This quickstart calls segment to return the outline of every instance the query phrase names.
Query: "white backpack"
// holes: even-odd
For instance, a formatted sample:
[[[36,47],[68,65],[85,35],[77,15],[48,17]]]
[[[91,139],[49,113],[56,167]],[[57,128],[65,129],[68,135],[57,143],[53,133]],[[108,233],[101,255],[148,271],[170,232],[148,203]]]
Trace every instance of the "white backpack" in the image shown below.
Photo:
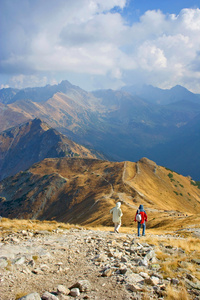
[[[139,222],[142,220],[141,213],[140,215],[140,211],[139,209],[136,215],[136,221]]]

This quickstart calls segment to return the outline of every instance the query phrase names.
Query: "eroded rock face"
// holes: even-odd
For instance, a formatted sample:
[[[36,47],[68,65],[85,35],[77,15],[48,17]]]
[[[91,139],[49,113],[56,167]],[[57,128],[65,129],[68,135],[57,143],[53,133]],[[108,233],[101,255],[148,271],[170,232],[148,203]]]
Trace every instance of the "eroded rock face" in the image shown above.
[[[51,233],[44,231],[33,232],[24,230],[18,233],[11,234],[2,238],[0,244],[0,273],[1,295],[1,300],[14,299],[36,300],[43,299],[49,300],[64,299],[100,299],[142,299],[145,293],[151,299],[156,299],[162,296],[166,295],[166,286],[170,283],[175,286],[179,286],[179,280],[172,278],[163,279],[160,269],[159,261],[156,257],[154,246],[142,242],[133,234],[115,234],[111,232],[98,231],[79,229],[64,230],[66,231],[59,230]],[[199,289],[199,283],[196,278],[187,272],[185,279],[186,286],[191,290],[195,290],[195,295],[200,294]],[[145,264],[141,263],[145,258]],[[178,251],[172,248],[171,251]]]

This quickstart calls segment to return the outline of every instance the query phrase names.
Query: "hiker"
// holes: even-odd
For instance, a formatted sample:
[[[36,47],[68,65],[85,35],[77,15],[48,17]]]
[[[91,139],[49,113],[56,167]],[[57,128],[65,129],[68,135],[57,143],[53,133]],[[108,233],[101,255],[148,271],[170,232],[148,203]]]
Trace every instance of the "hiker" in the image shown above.
[[[120,207],[121,207],[121,202],[117,202],[115,207],[110,210],[110,214],[111,213],[113,214],[113,218],[112,218],[114,225],[114,231],[115,233],[119,233],[119,229],[121,225],[121,218],[123,214]]]
[[[141,224],[143,228],[142,235],[143,236],[145,236],[145,230],[146,226],[145,222],[147,222],[147,215],[143,207],[143,205],[140,205],[139,208],[136,213],[135,218],[135,223],[137,220],[138,224],[138,236],[140,236],[140,232]]]

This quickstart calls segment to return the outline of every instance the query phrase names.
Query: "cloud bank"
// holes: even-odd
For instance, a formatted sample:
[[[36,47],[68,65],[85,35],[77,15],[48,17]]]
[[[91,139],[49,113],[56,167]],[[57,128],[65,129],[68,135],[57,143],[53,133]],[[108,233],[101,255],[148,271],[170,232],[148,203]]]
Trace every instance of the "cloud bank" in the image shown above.
[[[170,14],[166,15],[159,11],[147,11],[137,22],[133,21],[131,25],[121,13],[127,4],[127,0],[78,0],[74,1],[68,0],[33,0],[10,0],[1,2],[0,6],[1,16],[0,20],[1,50],[0,64],[1,78],[5,76],[9,85],[19,87],[42,85],[65,79],[71,80],[85,89],[108,88],[116,88],[126,84],[146,83],[165,88],[180,84],[200,94],[200,9],[182,9],[178,15]]]

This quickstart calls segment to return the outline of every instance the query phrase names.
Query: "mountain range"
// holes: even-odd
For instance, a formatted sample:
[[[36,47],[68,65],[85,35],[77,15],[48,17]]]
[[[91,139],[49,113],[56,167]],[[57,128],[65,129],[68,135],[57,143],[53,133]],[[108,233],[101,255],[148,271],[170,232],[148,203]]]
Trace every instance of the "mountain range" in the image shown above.
[[[199,103],[200,99],[200,94],[195,94],[191,92],[185,88],[179,85],[177,85],[170,89],[162,89],[154,87],[150,85],[133,85],[129,86],[125,86],[121,89],[135,96],[138,96],[149,101],[151,103],[164,105],[173,103],[181,101],[189,101]]]
[[[0,132],[35,118],[40,118],[50,126],[77,143],[104,153],[107,159],[114,161],[137,161],[142,157],[146,157],[185,176],[189,175],[196,180],[200,180],[200,163],[199,154],[200,140],[199,136],[200,112],[200,95],[192,93],[181,86],[177,86],[169,90],[164,90],[152,87],[125,87],[120,90],[102,90],[87,92],[65,80],[57,85],[19,90],[15,89],[0,89]]]

